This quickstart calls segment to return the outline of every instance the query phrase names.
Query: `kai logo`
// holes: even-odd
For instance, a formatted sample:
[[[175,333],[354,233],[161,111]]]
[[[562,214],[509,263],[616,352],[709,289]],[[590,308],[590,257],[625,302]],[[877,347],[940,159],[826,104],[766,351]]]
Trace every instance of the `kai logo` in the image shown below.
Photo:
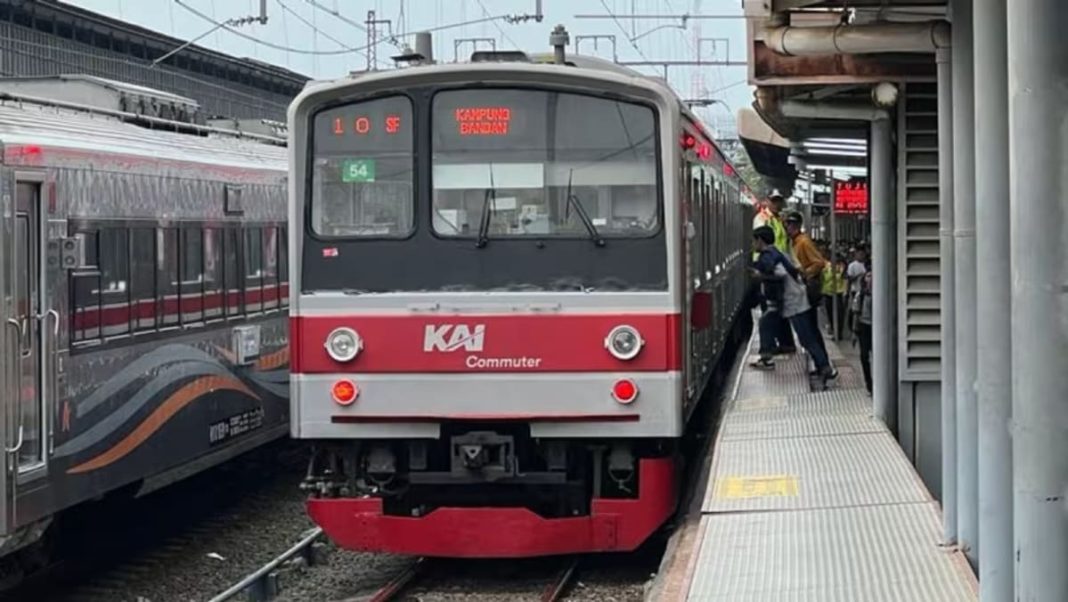
[[[435,325],[427,324],[425,329],[423,350],[427,352],[439,351],[444,352],[450,352],[462,349],[469,352],[482,352],[484,347],[485,325],[480,323],[471,327],[464,324],[453,324]]]

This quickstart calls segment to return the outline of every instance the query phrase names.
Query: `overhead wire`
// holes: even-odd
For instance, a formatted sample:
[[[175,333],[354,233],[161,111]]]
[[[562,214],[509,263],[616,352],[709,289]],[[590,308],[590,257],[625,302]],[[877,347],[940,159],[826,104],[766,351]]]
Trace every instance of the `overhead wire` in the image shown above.
[[[366,51],[349,45],[318,28],[316,24],[309,20],[287,5],[281,0],[274,1],[286,12],[292,15],[307,26],[314,30],[318,34],[341,47],[366,56]],[[386,64],[381,61],[378,62],[381,64]]]
[[[348,50],[320,51],[296,48],[293,48],[268,42],[238,30],[228,25],[224,22],[219,22],[181,0],[174,0],[174,2],[189,12],[203,20],[216,25],[220,25],[220,28],[238,36],[264,46],[282,51],[306,55],[339,55],[350,54],[354,50]]]
[[[513,45],[516,49],[520,49],[520,45],[513,40],[500,25],[497,21],[492,21],[494,26],[501,34],[503,38]],[[486,16],[490,16],[490,13],[482,0],[476,0],[481,9],[482,13]]]
[[[638,45],[627,33],[627,31],[611,8],[609,6],[605,0],[600,0],[600,2],[603,7],[634,49],[635,49],[641,58],[645,61],[649,61],[648,57],[647,57]]]

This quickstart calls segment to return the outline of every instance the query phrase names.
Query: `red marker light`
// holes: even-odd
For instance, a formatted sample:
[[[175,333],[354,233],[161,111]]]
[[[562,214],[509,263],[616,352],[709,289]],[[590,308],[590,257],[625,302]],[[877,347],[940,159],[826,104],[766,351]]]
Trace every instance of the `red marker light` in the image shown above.
[[[621,379],[614,384],[612,390],[612,395],[616,401],[622,404],[629,404],[633,402],[638,395],[638,387],[631,379]]]
[[[348,380],[339,380],[333,385],[331,393],[333,398],[336,403],[342,406],[347,406],[352,404],[358,396],[359,391],[353,382]]]
[[[685,134],[681,140],[682,146],[686,149],[690,149],[694,147],[696,143],[696,139],[693,135]]]

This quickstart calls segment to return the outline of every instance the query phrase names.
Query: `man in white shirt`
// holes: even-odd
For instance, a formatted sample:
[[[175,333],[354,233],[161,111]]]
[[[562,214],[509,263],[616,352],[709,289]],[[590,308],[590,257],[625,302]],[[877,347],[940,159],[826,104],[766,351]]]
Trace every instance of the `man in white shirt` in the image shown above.
[[[847,267],[845,275],[846,279],[849,284],[849,294],[851,313],[854,306],[853,300],[859,295],[863,286],[863,278],[867,272],[866,264],[867,260],[867,250],[862,246],[858,246],[854,252],[854,259]],[[847,322],[852,324],[852,315]]]

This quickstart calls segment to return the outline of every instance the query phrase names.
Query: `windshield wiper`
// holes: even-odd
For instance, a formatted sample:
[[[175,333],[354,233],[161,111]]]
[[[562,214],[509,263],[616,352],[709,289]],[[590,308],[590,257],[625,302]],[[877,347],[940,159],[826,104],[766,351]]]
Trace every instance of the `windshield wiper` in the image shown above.
[[[490,187],[485,190],[483,203],[481,211],[478,235],[476,242],[476,248],[482,248],[486,246],[488,242],[488,234],[491,221],[491,202],[495,208],[496,200],[496,192],[491,166],[490,175]]]
[[[566,193],[566,207],[570,207],[573,203],[579,217],[589,234],[590,238],[597,246],[602,247],[605,245],[605,240],[601,237],[577,195],[572,193],[572,186],[573,168],[569,172],[568,186]]]

